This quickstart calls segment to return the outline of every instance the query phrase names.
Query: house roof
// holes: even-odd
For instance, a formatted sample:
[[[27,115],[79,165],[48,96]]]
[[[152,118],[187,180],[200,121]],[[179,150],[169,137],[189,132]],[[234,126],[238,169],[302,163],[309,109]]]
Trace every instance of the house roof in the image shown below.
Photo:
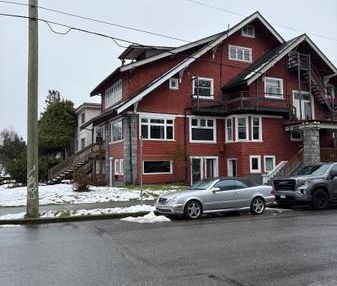
[[[236,77],[229,82],[223,87],[226,91],[226,89],[231,89],[235,87],[239,86],[245,83],[256,74],[262,74],[262,69],[271,62],[290,45],[300,37],[296,37],[286,42],[267,53],[254,63],[244,70]]]
[[[337,74],[337,69],[327,58],[323,53],[312,41],[306,34],[304,34],[292,39],[271,51],[264,56],[241,73],[224,87],[224,89],[230,89],[237,86],[244,84],[250,85],[253,82],[266,72],[266,71],[272,67],[280,60],[296,47],[303,42],[307,42],[310,46],[321,58],[330,69],[333,74]]]
[[[118,58],[122,60],[137,60],[147,58],[151,56],[156,55],[168,50],[172,50],[174,48],[172,47],[156,46],[136,45],[131,45],[125,49],[123,52]]]
[[[218,44],[228,37],[242,28],[242,27],[255,20],[260,20],[263,24],[280,43],[284,43],[284,39],[280,35],[265,19],[259,12],[256,12],[251,15],[247,17],[240,22],[229,29],[219,33],[213,35],[175,48],[169,49],[169,47],[164,51],[158,54],[124,65],[121,66],[116,69],[96,87],[90,94],[92,96],[99,94],[101,87],[110,81],[110,79],[120,72],[128,71],[128,70],[165,58],[203,45],[205,48],[212,43],[221,37],[221,39]],[[127,56],[128,53],[134,52],[135,45],[131,45],[119,56]],[[150,46],[143,46],[144,48]],[[159,47],[159,49],[166,47]],[[183,64],[184,61],[180,62]]]
[[[284,42],[283,38],[276,36],[279,35],[261,15],[257,11],[255,13],[241,21],[241,22],[234,26],[230,29],[225,32],[218,34],[211,42],[206,45],[204,45],[198,50],[190,56],[183,60],[178,64],[167,71],[155,79],[151,82],[145,87],[140,90],[138,94],[127,101],[121,106],[117,110],[118,114],[122,112],[134,104],[138,102],[148,94],[170,78],[179,72],[183,70],[196,60],[209,51],[221,43],[227,38],[238,31],[243,27],[254,20],[258,19],[265,24],[268,29],[271,29],[272,34],[276,33],[275,36],[281,43],[285,43]],[[172,55],[173,50],[171,50],[170,53]],[[164,54],[168,52],[162,53]],[[138,62],[134,63],[137,64]]]
[[[101,104],[99,103],[95,103],[85,102],[83,103],[75,109],[75,113],[77,114],[83,110],[88,108],[95,109],[101,109]]]

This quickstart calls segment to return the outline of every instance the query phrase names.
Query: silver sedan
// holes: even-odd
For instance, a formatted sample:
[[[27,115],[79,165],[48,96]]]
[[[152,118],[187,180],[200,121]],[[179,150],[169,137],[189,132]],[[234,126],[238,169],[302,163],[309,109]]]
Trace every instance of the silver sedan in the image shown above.
[[[172,193],[159,196],[155,205],[157,213],[162,214],[167,216],[182,215],[189,219],[198,219],[202,214],[241,210],[249,210],[254,214],[260,214],[264,212],[266,206],[274,203],[275,198],[272,187],[262,185],[258,186],[254,186],[247,180],[236,178],[217,178],[204,180],[197,182],[189,189],[185,191]]]

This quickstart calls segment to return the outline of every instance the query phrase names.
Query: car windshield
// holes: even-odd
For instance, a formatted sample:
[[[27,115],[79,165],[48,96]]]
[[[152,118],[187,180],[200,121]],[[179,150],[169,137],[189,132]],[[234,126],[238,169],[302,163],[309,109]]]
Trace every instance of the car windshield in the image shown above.
[[[315,171],[321,167],[323,165],[321,164],[317,165],[314,165],[306,166],[294,171],[291,175],[292,176],[310,175]]]
[[[331,166],[331,164],[325,164],[321,166],[318,169],[313,172],[312,173],[311,175],[321,176],[324,175]]]
[[[198,181],[191,186],[190,190],[205,190],[209,188],[215,181],[216,180],[202,180]]]

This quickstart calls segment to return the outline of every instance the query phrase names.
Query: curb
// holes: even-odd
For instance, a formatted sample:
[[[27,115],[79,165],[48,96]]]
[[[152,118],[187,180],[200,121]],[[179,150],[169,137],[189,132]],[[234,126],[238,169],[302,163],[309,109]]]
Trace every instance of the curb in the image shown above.
[[[0,225],[26,224],[34,224],[55,223],[72,222],[83,221],[94,220],[115,219],[124,218],[129,216],[136,217],[145,215],[149,213],[150,212],[137,212],[135,213],[124,213],[110,214],[92,215],[76,216],[70,217],[66,217],[44,218],[22,219],[0,220]]]

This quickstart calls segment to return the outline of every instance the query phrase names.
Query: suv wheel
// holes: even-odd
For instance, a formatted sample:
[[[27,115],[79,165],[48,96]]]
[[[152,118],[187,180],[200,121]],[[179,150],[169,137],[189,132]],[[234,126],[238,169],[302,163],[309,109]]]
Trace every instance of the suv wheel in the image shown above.
[[[311,204],[313,208],[314,209],[321,210],[326,209],[329,205],[329,199],[328,195],[324,190],[321,189],[315,190],[312,195],[312,200]]]

